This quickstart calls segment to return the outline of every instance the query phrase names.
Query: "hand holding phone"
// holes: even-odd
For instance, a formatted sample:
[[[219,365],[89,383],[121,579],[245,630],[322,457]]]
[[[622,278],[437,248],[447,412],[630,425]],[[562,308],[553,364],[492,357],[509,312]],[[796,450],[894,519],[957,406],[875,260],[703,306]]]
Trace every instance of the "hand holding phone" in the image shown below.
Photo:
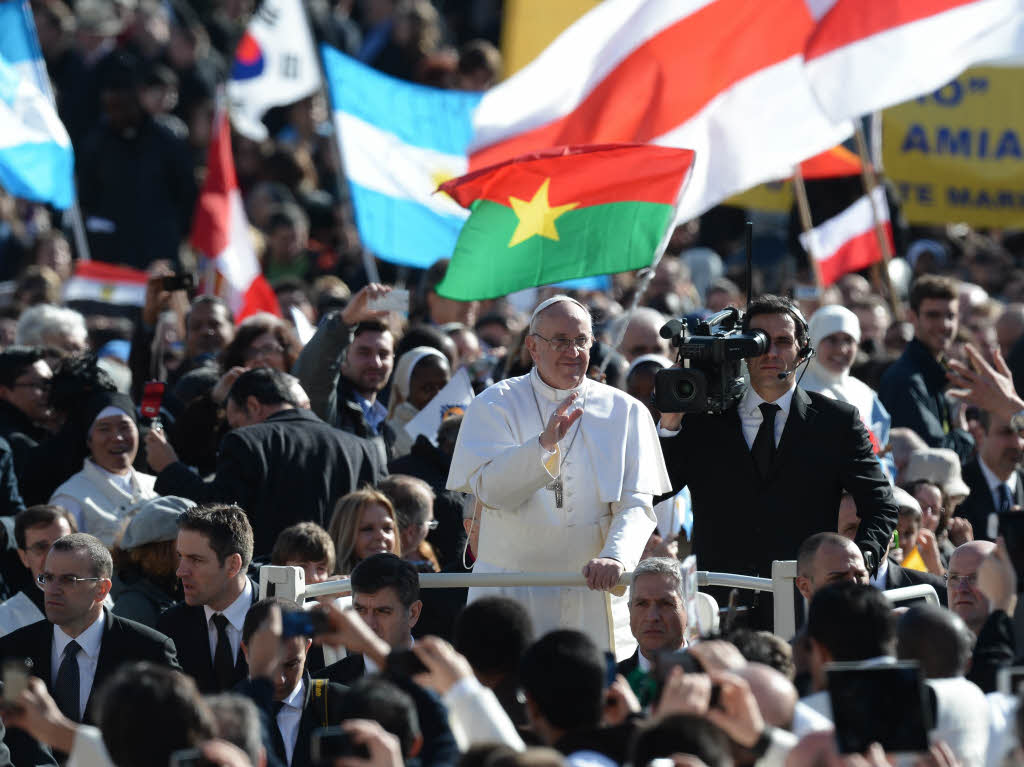
[[[299,636],[312,638],[328,632],[330,628],[327,615],[319,610],[314,609],[309,611],[297,610],[290,610],[282,611],[282,639],[286,639]]]
[[[861,663],[834,663],[826,665],[826,671],[837,740],[841,754],[864,753],[872,743],[879,743],[886,752],[921,752],[929,749],[928,731],[932,724],[931,708],[927,701],[925,687],[917,663],[902,662],[888,665],[868,665]]]
[[[367,309],[371,311],[389,311],[396,312],[407,315],[409,310],[409,305],[410,295],[407,289],[395,288],[382,296],[371,298],[367,301]]]

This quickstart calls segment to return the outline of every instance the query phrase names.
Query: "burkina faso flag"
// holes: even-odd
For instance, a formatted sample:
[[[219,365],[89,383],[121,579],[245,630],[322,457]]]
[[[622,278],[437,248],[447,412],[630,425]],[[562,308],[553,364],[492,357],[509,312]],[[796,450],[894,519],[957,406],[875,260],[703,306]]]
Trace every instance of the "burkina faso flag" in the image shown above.
[[[560,148],[512,159],[446,182],[439,188],[472,212],[461,230],[446,276],[436,289],[440,295],[457,300],[492,299],[521,289],[582,277],[622,272],[650,266],[667,228],[673,223],[676,204],[693,163],[694,151],[649,145],[617,144]]]

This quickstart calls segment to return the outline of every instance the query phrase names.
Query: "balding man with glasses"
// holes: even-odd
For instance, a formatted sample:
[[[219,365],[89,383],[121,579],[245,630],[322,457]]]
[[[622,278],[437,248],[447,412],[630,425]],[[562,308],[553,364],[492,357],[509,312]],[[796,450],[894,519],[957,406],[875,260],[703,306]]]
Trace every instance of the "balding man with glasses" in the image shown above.
[[[646,406],[623,392],[586,377],[593,340],[591,318],[585,306],[563,294],[539,304],[533,315],[525,343],[535,366],[529,374],[494,384],[474,399],[463,418],[446,488],[473,494],[483,505],[475,573],[583,571],[588,588],[520,587],[498,589],[497,594],[517,600],[529,611],[537,636],[559,627],[581,630],[622,659],[631,656],[637,644],[630,632],[626,596],[607,596],[622,574],[635,566],[656,523],[651,498],[671,489],[653,421]],[[469,589],[469,600],[496,593],[494,589]]]
[[[53,544],[36,581],[44,593],[45,619],[19,629],[0,639],[0,657],[7,659],[25,658],[31,661],[31,674],[43,680],[63,714],[73,721],[97,724],[98,716],[92,693],[125,662],[149,661],[179,670],[174,644],[169,638],[145,626],[113,615],[103,605],[111,586],[112,561],[109,552],[97,538],[83,533],[74,533],[58,539]]]

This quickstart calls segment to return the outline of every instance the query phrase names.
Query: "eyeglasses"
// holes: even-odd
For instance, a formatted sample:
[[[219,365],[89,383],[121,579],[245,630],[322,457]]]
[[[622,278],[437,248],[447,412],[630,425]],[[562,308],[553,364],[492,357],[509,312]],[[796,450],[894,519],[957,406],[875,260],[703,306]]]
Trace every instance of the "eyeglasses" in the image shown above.
[[[433,531],[439,528],[439,521],[435,519],[426,523],[426,526],[429,531]]]
[[[936,507],[934,506],[926,506],[925,508],[936,515],[941,517],[945,512],[945,508],[941,506]]]
[[[100,577],[80,577],[68,574],[57,575],[45,572],[39,574],[36,579],[37,583],[40,588],[45,588],[49,584],[55,582],[63,588],[72,588],[80,582],[97,581],[104,580]]]
[[[560,354],[569,351],[570,347],[575,347],[575,349],[582,352],[588,350],[593,345],[593,339],[589,336],[582,335],[572,339],[561,337],[550,339],[546,338],[538,333],[532,333],[531,335],[537,336],[548,343],[550,349],[555,352]]]
[[[23,387],[27,387],[34,388],[41,392],[45,393],[51,391],[52,387],[52,383],[50,381],[43,379],[23,382],[16,382],[12,384],[12,388]]]
[[[244,356],[247,360],[264,356],[268,356],[276,354],[283,354],[284,350],[283,346],[275,343],[256,347],[251,347],[246,350]]]
[[[970,587],[976,586],[978,578],[977,574],[963,575],[959,575],[947,573],[944,577],[948,586],[961,585],[966,585]]]

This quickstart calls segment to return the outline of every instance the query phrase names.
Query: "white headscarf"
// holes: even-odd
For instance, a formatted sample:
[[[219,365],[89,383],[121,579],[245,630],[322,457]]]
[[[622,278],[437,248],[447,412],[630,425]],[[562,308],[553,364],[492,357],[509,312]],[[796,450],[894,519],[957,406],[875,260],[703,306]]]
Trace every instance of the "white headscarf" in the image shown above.
[[[800,386],[808,391],[818,392],[835,399],[849,403],[857,407],[862,419],[869,419],[872,413],[875,391],[859,380],[849,375],[849,369],[837,373],[825,367],[817,357],[813,357],[809,363],[806,373],[800,381]],[[808,326],[810,345],[816,349],[823,339],[836,333],[846,333],[853,338],[855,344],[859,343],[861,335],[859,320],[853,312],[840,305],[827,305],[818,309],[810,319]]]
[[[434,356],[443,361],[444,367],[448,368],[448,360],[446,356],[434,347],[420,346],[409,350],[402,355],[395,368],[394,379],[393,383],[402,400],[408,400],[411,383],[411,377],[417,364],[425,357]]]

